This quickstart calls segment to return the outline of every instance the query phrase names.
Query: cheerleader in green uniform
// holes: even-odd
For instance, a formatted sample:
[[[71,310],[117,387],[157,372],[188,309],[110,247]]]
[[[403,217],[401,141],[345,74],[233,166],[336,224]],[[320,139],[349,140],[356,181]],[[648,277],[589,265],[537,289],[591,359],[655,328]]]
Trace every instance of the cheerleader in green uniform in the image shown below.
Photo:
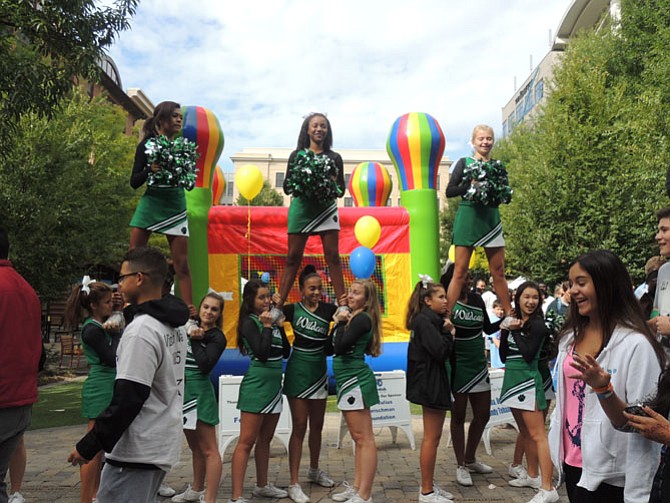
[[[453,243],[455,247],[455,268],[452,281],[448,291],[448,309],[451,313],[461,292],[462,286],[466,280],[470,259],[475,247],[484,246],[490,270],[498,297],[502,304],[506,315],[512,312],[504,266],[505,244],[498,206],[486,205],[463,198],[458,208],[453,227]],[[485,125],[477,125],[472,132],[471,142],[475,153],[470,157],[459,159],[454,166],[446,192],[448,198],[464,196],[469,188],[463,181],[464,168],[476,161],[491,162],[490,154],[494,144],[494,133],[492,127]]]
[[[154,185],[147,188],[138,205],[130,223],[131,230],[130,249],[147,245],[151,232],[157,232],[166,235],[170,246],[175,271],[179,281],[179,291],[182,299],[189,307],[193,317],[196,313],[193,305],[191,279],[188,261],[188,238],[189,234],[184,189],[180,187]],[[149,173],[158,171],[162,168],[158,164],[149,165],[146,152],[146,142],[162,134],[171,140],[180,133],[182,125],[182,116],[180,104],[170,101],[166,101],[157,105],[152,116],[145,121],[142,130],[143,138],[136,150],[130,185],[135,189],[139,188],[147,181]]]
[[[266,285],[257,280],[250,280],[244,287],[238,325],[238,346],[241,353],[251,357],[250,366],[240,386],[237,408],[241,411],[239,439],[232,458],[232,495],[231,502],[242,501],[243,483],[251,449],[256,445],[254,453],[255,457],[257,484],[252,493],[254,497],[284,498],[288,496],[287,492],[267,482],[270,446],[282,408],[282,360],[290,355],[290,346],[283,329],[274,324],[270,309],[270,292]]]
[[[491,397],[490,384],[483,332],[490,334],[499,330],[500,322],[491,323],[483,300],[479,294],[471,292],[472,276],[468,272],[451,315],[451,321],[455,329],[455,343],[450,362],[451,384],[454,400],[451,413],[450,430],[457,464],[456,479],[459,484],[465,486],[474,485],[470,473],[488,474],[492,472],[492,468],[476,459],[476,451],[489,418]],[[447,290],[453,282],[454,267],[452,263],[440,280]],[[468,432],[467,444],[465,440],[465,422],[467,403],[471,404],[473,416]]]
[[[333,344],[334,348],[333,369],[336,382],[338,406],[341,410],[355,446],[355,477],[353,487],[345,482],[345,491],[330,496],[333,501],[353,503],[372,503],[372,488],[377,467],[377,450],[372,426],[371,407],[379,403],[376,379],[372,371],[365,361],[366,353],[376,358],[380,353],[381,329],[381,314],[375,285],[371,280],[355,280],[351,285],[347,299],[351,312],[339,309],[335,316],[336,325],[333,332]]]
[[[188,333],[185,369],[184,401],[183,408],[185,416],[195,413],[197,418],[195,429],[183,429],[192,454],[193,474],[193,486],[189,485],[184,493],[174,496],[171,501],[178,503],[192,501],[196,498],[205,503],[215,503],[222,470],[222,464],[216,437],[216,426],[219,422],[216,397],[210,378],[210,374],[226,347],[226,339],[221,329],[222,321],[223,299],[218,293],[210,292],[201,301],[198,318],[199,326],[191,328]]]
[[[320,235],[329,272],[337,300],[345,294],[345,290],[339,252],[339,232],[340,226],[336,200],[310,200],[300,197],[292,197],[288,217],[288,248],[286,264],[280,283],[279,294],[281,299],[277,306],[279,309],[288,296],[294,281],[303,256],[305,245],[310,235],[316,234]],[[300,131],[296,150],[292,152],[289,158],[284,183],[284,193],[291,195],[291,187],[287,184],[298,153],[303,150],[309,150],[320,156],[327,156],[335,165],[337,169],[336,181],[338,189],[338,196],[342,197],[345,193],[344,170],[342,157],[331,149],[333,138],[330,122],[323,113],[312,113],[305,118]]]
[[[548,496],[540,501],[557,501],[558,497],[552,485],[553,466],[551,461],[543,411],[547,406],[541,374],[538,368],[539,355],[545,340],[551,333],[545,324],[542,312],[542,298],[539,287],[535,282],[527,281],[520,285],[515,295],[515,304],[516,316],[521,321],[513,326],[511,331],[503,330],[501,335],[500,356],[505,365],[505,373],[499,401],[510,408],[518,426],[528,464],[526,476],[510,480],[509,485],[515,487],[530,487],[542,490]]]
[[[284,393],[288,398],[292,419],[292,430],[289,442],[289,464],[291,481],[288,490],[289,497],[296,503],[307,503],[311,500],[302,490],[298,478],[303,443],[308,423],[310,428],[309,440],[310,464],[308,475],[309,480],[324,487],[332,487],[336,483],[325,473],[319,469],[319,461],[326,404],[328,393],[328,381],[326,356],[332,354],[332,344],[329,336],[330,322],[338,307],[333,304],[322,302],[322,280],[313,265],[309,265],[304,268],[299,277],[299,284],[302,295],[302,302],[283,306],[283,313],[286,319],[293,326],[294,340],[291,356],[287,364],[284,379]],[[276,293],[273,297],[274,302],[280,301]]]
[[[113,307],[121,309],[121,296],[117,294],[113,301],[113,293],[111,287],[104,283],[90,280],[86,275],[81,284],[74,287],[67,301],[64,316],[65,325],[72,328],[78,327],[83,318],[84,312],[89,313],[81,328],[81,341],[87,361],[90,366],[89,374],[82,388],[82,415],[89,420],[88,427],[89,432],[93,428],[96,418],[111,402],[116,374],[116,350],[121,336],[120,332],[107,332],[102,326],[112,313]],[[88,463],[80,466],[81,485],[81,503],[90,503],[97,493],[102,465],[103,452],[101,451]]]

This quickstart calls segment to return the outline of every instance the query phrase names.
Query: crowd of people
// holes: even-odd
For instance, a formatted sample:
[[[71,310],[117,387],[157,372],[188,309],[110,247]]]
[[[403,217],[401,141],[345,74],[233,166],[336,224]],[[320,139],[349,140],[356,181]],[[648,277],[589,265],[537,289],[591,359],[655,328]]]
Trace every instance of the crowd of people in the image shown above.
[[[550,503],[560,500],[555,486],[564,482],[570,502],[670,502],[670,379],[666,351],[670,328],[670,265],[657,258],[648,263],[647,288],[636,298],[628,272],[619,257],[606,249],[585,253],[571,262],[568,278],[548,297],[545,284],[526,280],[511,292],[505,277],[505,245],[498,206],[464,197],[479,181],[467,179],[468,167],[492,163],[493,130],[481,124],[472,133],[473,156],[458,160],[446,191],[448,197],[462,197],[454,226],[455,259],[438,280],[422,275],[407,302],[406,327],[410,334],[407,355],[406,400],[421,406],[423,425],[418,502],[453,503],[454,496],[435,482],[436,459],[448,410],[458,485],[473,486],[473,475],[493,473],[475,454],[489,419],[491,398],[490,368],[505,368],[499,402],[510,409],[519,431],[513,458],[508,465],[509,486],[537,490],[530,503]],[[183,191],[152,185],[147,189],[132,220],[131,245],[118,274],[118,290],[86,277],[71,290],[64,319],[72,327],[81,326],[82,346],[91,369],[82,390],[82,412],[89,429],[68,455],[68,462],[81,467],[81,503],[154,502],[158,493],[177,502],[215,503],[223,470],[214,427],[219,423],[218,408],[210,374],[227,345],[222,326],[224,298],[211,291],[194,307],[188,263],[188,227],[184,219]],[[374,281],[359,278],[345,288],[338,252],[339,227],[335,200],[315,201],[294,196],[289,214],[287,266],[276,294],[261,279],[251,279],[243,286],[236,337],[237,347],[251,362],[239,388],[240,433],[232,458],[230,503],[244,503],[246,471],[253,448],[256,482],[250,493],[256,498],[288,498],[297,503],[311,501],[300,483],[308,482],[332,489],[338,484],[320,466],[323,425],[328,394],[327,357],[332,356],[338,406],[355,443],[354,478],[330,495],[334,502],[371,503],[378,460],[371,410],[379,401],[376,379],[364,357],[380,355],[382,335],[379,299]],[[39,299],[8,262],[9,240],[0,228],[0,340],[14,357],[0,356],[0,503],[9,501],[4,479],[10,465],[26,465],[22,438],[38,393],[36,380],[41,348]],[[334,184],[344,193],[340,156],[332,150],[332,129],[324,113],[306,116],[287,170],[287,180],[296,158],[307,150],[335,165]],[[149,138],[177,135],[182,122],[179,104],[164,101],[144,127],[145,137],[138,147],[131,184],[139,188],[160,166],[148,164],[144,147]],[[290,483],[286,490],[275,486],[268,478],[270,447],[286,395],[293,423],[288,452]],[[338,305],[323,301],[324,279],[313,266],[304,267],[298,278],[301,301],[286,305],[309,236],[321,236]],[[178,495],[163,480],[179,459],[183,431],[192,454],[193,482]],[[152,231],[168,235],[181,299],[171,294],[172,279],[165,256],[145,244]],[[475,280],[467,267],[475,247],[484,246],[489,264],[490,290],[482,277]],[[660,257],[670,257],[670,207],[658,212],[657,239]],[[305,435],[308,439],[309,469],[301,480],[300,471]],[[13,330],[26,334],[18,343],[7,336]],[[291,346],[283,328],[289,324],[295,336]],[[466,437],[465,420],[469,403],[472,417]],[[545,424],[552,400],[554,404],[548,431]],[[10,501],[21,501],[16,491]]]

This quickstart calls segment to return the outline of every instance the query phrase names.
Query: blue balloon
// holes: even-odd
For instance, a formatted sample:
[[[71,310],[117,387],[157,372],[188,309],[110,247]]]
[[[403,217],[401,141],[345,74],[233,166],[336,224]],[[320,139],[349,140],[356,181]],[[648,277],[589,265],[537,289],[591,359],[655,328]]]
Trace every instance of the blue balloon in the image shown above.
[[[370,277],[374,271],[376,264],[376,260],[374,252],[368,248],[363,246],[359,246],[350,254],[350,268],[357,279],[366,279]]]
[[[261,276],[261,281],[265,284],[269,284],[270,282],[270,274],[267,272],[263,272]]]

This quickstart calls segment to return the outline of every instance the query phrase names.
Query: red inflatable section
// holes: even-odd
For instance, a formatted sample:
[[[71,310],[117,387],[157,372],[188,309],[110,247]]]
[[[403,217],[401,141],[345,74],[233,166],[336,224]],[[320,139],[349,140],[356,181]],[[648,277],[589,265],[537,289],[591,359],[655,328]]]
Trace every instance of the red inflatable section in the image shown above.
[[[209,254],[260,254],[264,255],[287,254],[287,227],[288,207],[249,207],[213,206],[209,213]],[[339,250],[341,254],[347,255],[360,245],[354,235],[354,226],[359,218],[366,215],[371,215],[379,221],[381,228],[381,237],[373,249],[376,254],[397,253],[409,253],[410,249],[408,229],[410,216],[404,207],[374,207],[358,208],[339,208],[341,229],[339,237]],[[307,242],[305,254],[314,255],[323,253],[320,239],[316,236]]]

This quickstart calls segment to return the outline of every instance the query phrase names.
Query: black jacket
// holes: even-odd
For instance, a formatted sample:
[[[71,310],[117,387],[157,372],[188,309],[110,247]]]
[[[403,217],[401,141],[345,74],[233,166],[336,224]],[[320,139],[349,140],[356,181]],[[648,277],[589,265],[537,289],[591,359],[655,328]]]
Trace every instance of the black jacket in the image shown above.
[[[411,327],[412,331],[408,347],[407,364],[406,395],[407,400],[413,403],[437,409],[447,410],[451,409],[451,392],[449,379],[445,365],[453,349],[453,336],[448,332],[443,330],[443,318],[426,306],[413,320]]]

